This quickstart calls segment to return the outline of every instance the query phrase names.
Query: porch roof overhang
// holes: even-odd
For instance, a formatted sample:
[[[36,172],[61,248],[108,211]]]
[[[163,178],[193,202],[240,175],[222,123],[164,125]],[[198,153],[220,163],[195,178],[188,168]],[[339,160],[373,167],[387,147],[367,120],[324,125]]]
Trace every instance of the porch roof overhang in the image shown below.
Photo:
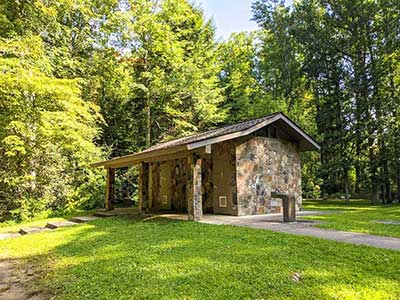
[[[277,123],[288,132],[293,140],[299,143],[300,151],[320,150],[319,144],[292,121],[282,113],[275,113],[262,118],[231,125],[186,137],[159,144],[148,148],[140,152],[103,161],[92,164],[92,167],[119,168],[132,166],[139,163],[144,162],[159,161],[187,156],[190,152],[205,151],[206,146],[246,136],[260,129],[273,123]]]

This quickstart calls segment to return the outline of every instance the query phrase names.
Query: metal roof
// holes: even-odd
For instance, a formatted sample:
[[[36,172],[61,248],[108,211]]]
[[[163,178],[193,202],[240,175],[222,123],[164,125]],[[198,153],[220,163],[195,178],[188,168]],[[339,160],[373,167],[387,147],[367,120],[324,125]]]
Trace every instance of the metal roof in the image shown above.
[[[131,165],[150,157],[155,157],[178,152],[191,150],[219,142],[232,139],[249,134],[259,129],[277,121],[283,121],[287,127],[294,131],[294,134],[298,136],[299,139],[303,139],[307,145],[306,150],[319,150],[319,145],[306,133],[302,130],[282,113],[273,113],[260,118],[250,120],[214,129],[204,132],[176,139],[149,147],[140,152],[124,156],[93,164],[92,166],[97,167],[101,166],[110,167],[119,167]]]
[[[142,153],[164,149],[175,147],[180,145],[189,144],[216,137],[227,134],[244,130],[248,129],[269,119],[278,114],[277,112],[273,114],[267,115],[261,118],[246,121],[214,129],[210,130],[200,133],[176,139],[166,142],[155,145],[148,148],[142,151]]]

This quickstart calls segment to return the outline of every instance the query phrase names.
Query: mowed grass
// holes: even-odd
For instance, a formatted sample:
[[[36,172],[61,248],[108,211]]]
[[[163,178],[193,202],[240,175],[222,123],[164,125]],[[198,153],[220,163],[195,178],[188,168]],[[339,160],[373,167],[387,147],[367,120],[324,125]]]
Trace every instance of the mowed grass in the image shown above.
[[[365,233],[400,238],[400,224],[387,224],[377,223],[376,221],[386,220],[387,221],[396,221],[400,222],[400,204],[371,205],[368,200],[350,200],[350,204],[346,204],[344,200],[308,200],[303,202],[305,210],[327,210],[334,211],[337,213],[326,215],[304,217],[307,219],[318,220],[324,222],[316,227],[339,230]]]
[[[307,237],[295,236],[248,228],[212,225],[164,219],[110,218],[95,221],[83,225],[7,240],[0,241],[0,252],[3,256],[16,258],[20,261],[35,265],[38,271],[42,271],[43,276],[36,279],[33,285],[45,287],[58,299],[260,299],[352,299],[400,299],[400,252],[346,244]],[[301,277],[297,283],[293,277],[297,273]]]
[[[27,221],[19,223],[14,222],[6,223],[0,223],[0,233],[9,233],[18,232],[21,228],[32,227],[43,227],[49,222],[66,221],[66,219],[61,217],[54,217],[56,218],[41,219],[33,221]]]
[[[36,219],[19,222],[11,221],[0,223],[0,233],[13,232],[18,232],[21,228],[30,227],[43,227],[49,222],[66,221],[72,217],[77,216],[87,215],[93,212],[94,210],[76,210],[71,212],[65,213],[67,212],[56,214],[53,216],[48,216],[47,218],[44,216],[40,216]]]

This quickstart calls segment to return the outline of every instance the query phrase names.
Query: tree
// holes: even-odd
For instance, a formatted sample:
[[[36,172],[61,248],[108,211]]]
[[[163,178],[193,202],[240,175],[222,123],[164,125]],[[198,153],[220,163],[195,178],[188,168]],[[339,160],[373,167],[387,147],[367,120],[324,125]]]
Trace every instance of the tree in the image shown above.
[[[95,173],[88,164],[100,158],[100,152],[93,142],[98,133],[96,123],[99,116],[97,107],[81,99],[78,80],[58,79],[51,76],[51,66],[44,53],[44,48],[39,37],[27,37],[23,39],[3,40],[0,45],[3,54],[0,60],[2,71],[0,75],[0,108],[1,112],[0,125],[0,151],[1,155],[0,180],[0,217],[1,221],[12,218],[19,220],[32,217],[47,210],[58,210],[69,209],[84,202],[86,206],[91,202],[97,204],[96,193],[97,182]]]
[[[274,62],[267,66],[268,73],[278,87],[277,91],[284,92],[290,101],[291,86],[297,92],[302,90],[312,92],[311,98],[316,108],[316,123],[321,140],[322,148],[321,155],[322,163],[321,174],[324,180],[324,191],[328,193],[344,191],[347,199],[353,185],[356,192],[364,191],[371,193],[373,202],[380,196],[383,201],[391,201],[392,182],[395,175],[391,168],[397,169],[397,157],[390,150],[396,148],[389,136],[390,129],[398,118],[398,112],[392,108],[399,102],[395,83],[397,64],[390,58],[396,55],[399,39],[399,3],[390,1],[360,1],[356,2],[348,0],[333,1],[319,0],[305,0],[296,2],[292,7],[286,7],[284,1],[269,1],[261,0],[254,3],[255,18],[273,39],[264,44],[267,50],[265,55],[271,57]],[[351,174],[355,171],[355,182],[351,182]],[[302,99],[297,94],[293,99]],[[273,48],[280,49],[277,53]]]
[[[113,126],[112,130],[105,129],[104,142],[114,144],[113,155],[119,155],[123,150],[115,145],[124,143],[124,150],[136,149],[137,150],[154,143],[207,128],[223,120],[225,115],[223,110],[218,109],[222,98],[218,83],[215,52],[214,31],[209,22],[205,22],[202,12],[184,0],[179,1],[127,1],[114,21],[115,29],[118,33],[110,47],[119,51],[114,58],[109,58],[111,72],[105,75],[103,80],[104,97],[100,98],[100,104],[108,126]],[[112,73],[125,75],[124,79],[114,77],[117,82],[124,82],[123,95],[113,87],[115,81],[109,77]],[[115,140],[115,128],[130,128],[122,131],[128,135],[122,134]],[[121,102],[118,95],[122,95]],[[127,109],[124,113],[120,109]]]
[[[270,92],[264,89],[263,82],[260,72],[260,58],[259,53],[260,51],[259,32],[249,33],[242,33],[234,34],[225,42],[220,43],[218,50],[218,55],[220,67],[220,85],[224,92],[224,102],[223,106],[229,111],[229,116],[226,122],[237,122],[252,118],[256,118],[272,112],[281,111],[285,111],[285,103],[279,99],[274,99]]]

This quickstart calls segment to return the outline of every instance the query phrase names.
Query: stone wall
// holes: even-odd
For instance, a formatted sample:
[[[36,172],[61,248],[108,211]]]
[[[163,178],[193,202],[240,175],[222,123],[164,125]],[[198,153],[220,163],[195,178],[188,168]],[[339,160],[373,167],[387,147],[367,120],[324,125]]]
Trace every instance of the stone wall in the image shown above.
[[[187,202],[188,220],[195,221],[199,221],[202,217],[202,159],[198,156],[194,154],[188,156],[187,161],[188,170],[187,175],[186,193]]]
[[[292,193],[296,196],[297,210],[301,205],[301,180],[300,153],[298,145],[284,140],[261,137],[254,137],[236,147],[237,191],[238,211],[238,215],[246,215],[282,212],[282,203],[280,199],[271,199],[271,191],[278,191]]]

